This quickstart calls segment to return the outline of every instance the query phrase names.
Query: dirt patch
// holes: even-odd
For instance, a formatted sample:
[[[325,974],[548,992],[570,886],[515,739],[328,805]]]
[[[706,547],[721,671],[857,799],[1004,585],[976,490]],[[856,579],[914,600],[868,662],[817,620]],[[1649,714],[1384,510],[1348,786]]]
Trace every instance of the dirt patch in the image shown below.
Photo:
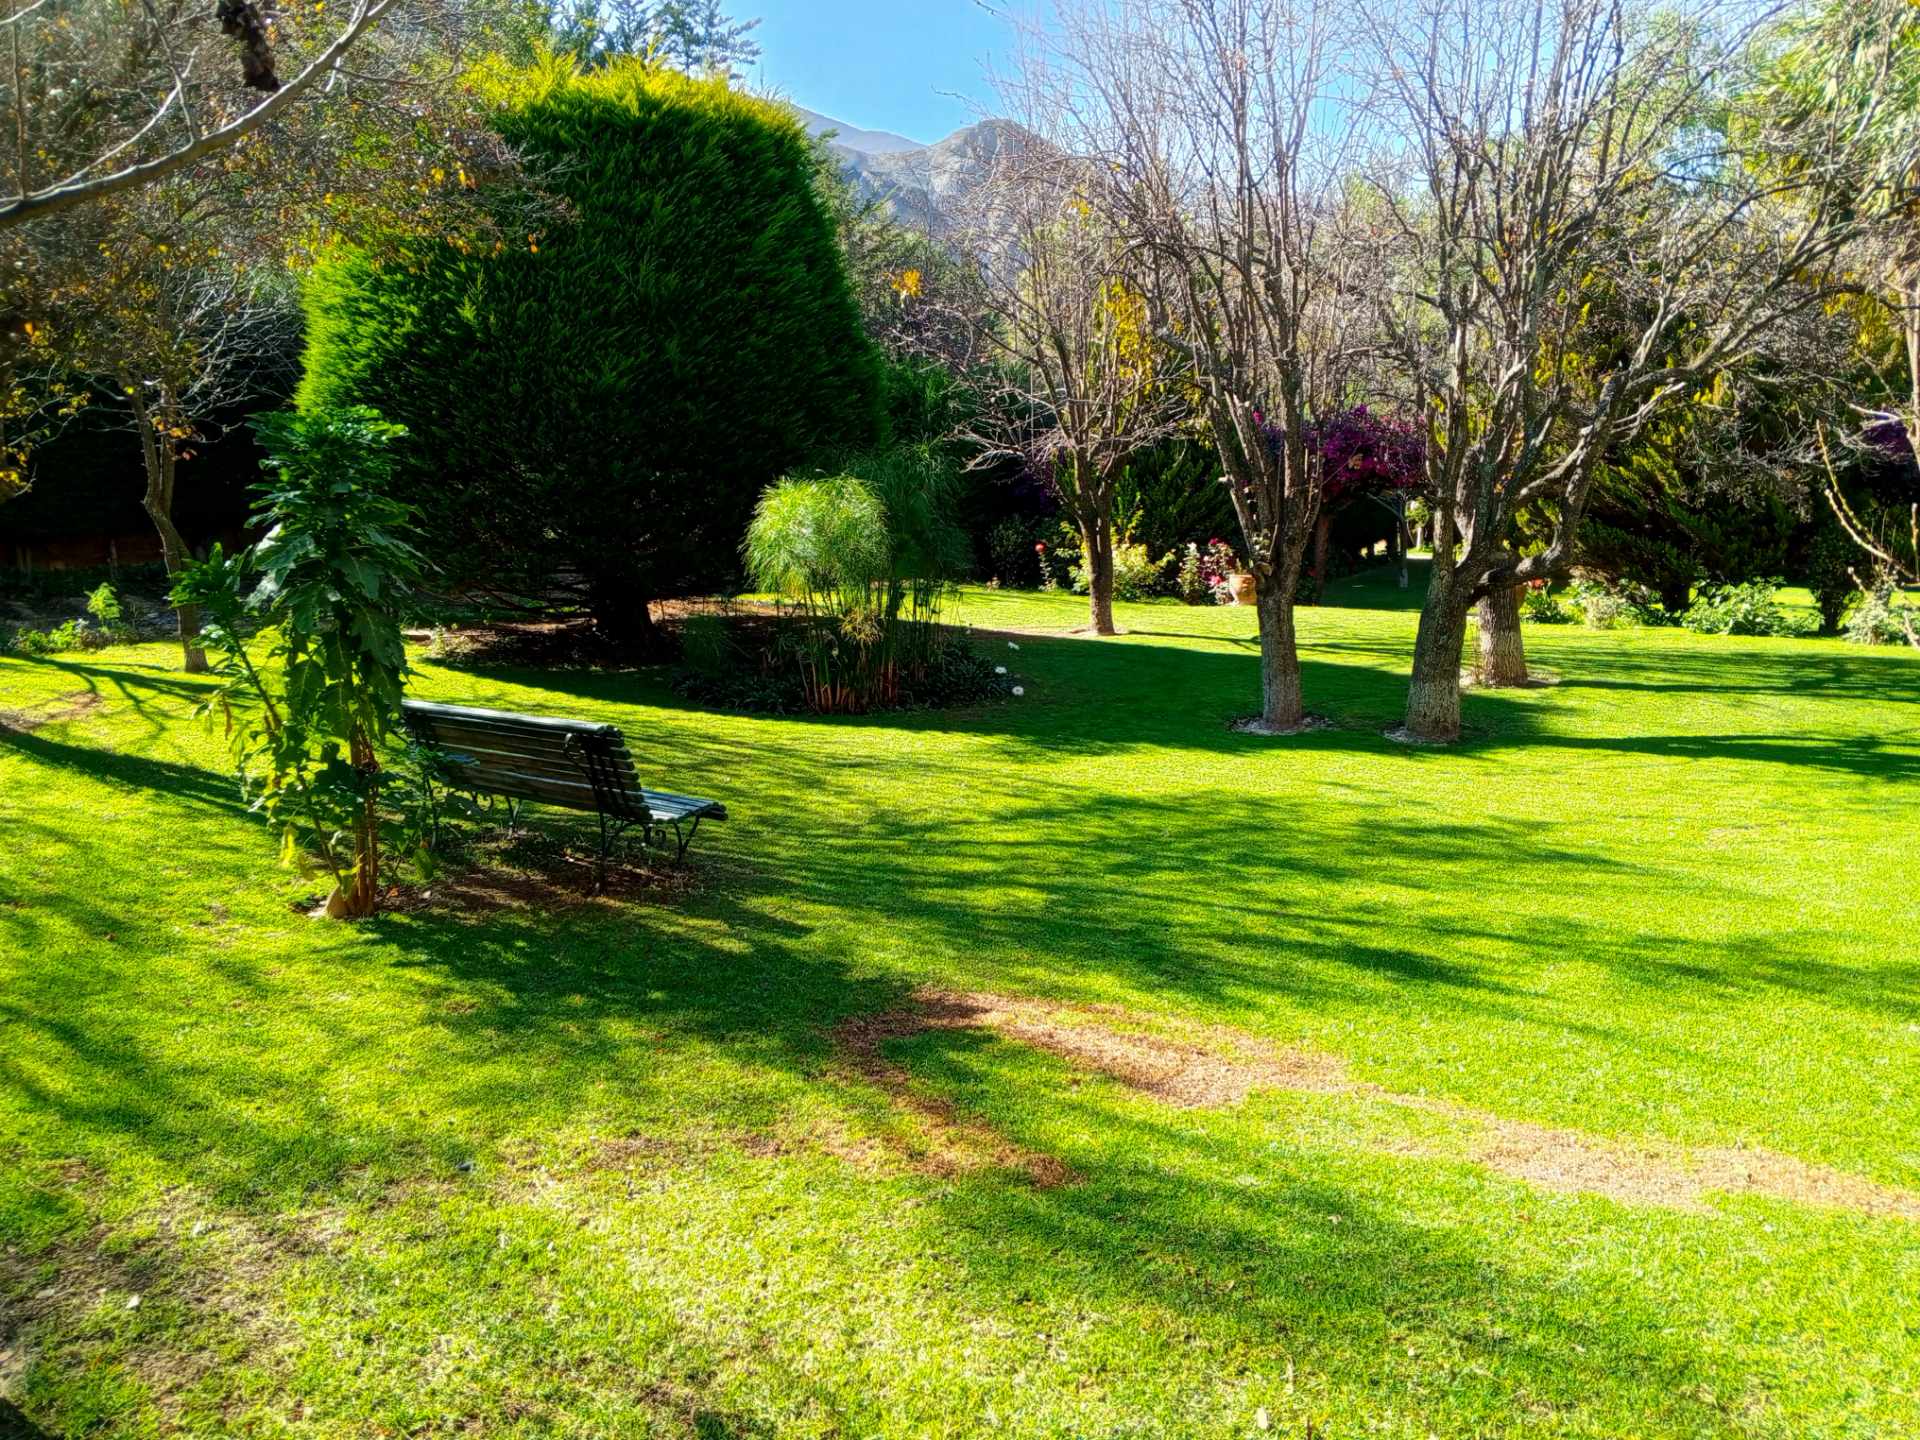
[[[1690,1147],[1674,1144],[1611,1140],[1575,1131],[1492,1117],[1449,1102],[1371,1091],[1377,1099],[1469,1121],[1479,1130],[1468,1151],[1473,1161],[1504,1176],[1555,1192],[1596,1194],[1628,1205],[1649,1205],[1698,1213],[1713,1213],[1712,1195],[1758,1195],[1812,1206],[1920,1222],[1920,1195],[1760,1147]]]
[[[862,1074],[883,1084],[897,1100],[947,1124],[976,1125],[954,1119],[951,1108],[916,1091],[904,1070],[878,1054],[889,1040],[933,1030],[979,1028],[1043,1050],[1179,1108],[1215,1108],[1237,1104],[1258,1089],[1345,1095],[1436,1114],[1470,1128],[1467,1156],[1493,1172],[1548,1190],[1599,1195],[1624,1203],[1712,1214],[1712,1195],[1759,1195],[1820,1207],[1920,1222],[1920,1194],[1758,1147],[1700,1147],[1619,1141],[1495,1116],[1449,1100],[1405,1094],[1351,1080],[1338,1057],[1287,1050],[1225,1027],[1156,1024],[1113,1006],[1079,1006],[993,994],[921,990],[913,1008],[855,1019],[835,1034]],[[1440,1159],[1458,1153],[1440,1144],[1416,1143],[1402,1152]]]
[[[1463,669],[1459,678],[1462,690],[1521,690],[1554,688],[1562,683],[1562,679],[1557,673],[1531,666],[1528,677],[1520,682],[1495,685],[1482,681],[1471,669]]]
[[[1056,1158],[1015,1144],[978,1119],[963,1115],[955,1106],[918,1088],[905,1068],[885,1059],[880,1052],[886,1042],[935,1028],[957,1028],[964,1023],[951,1011],[943,1027],[941,1002],[931,1000],[927,1007],[853,1018],[836,1029],[835,1039],[846,1063],[862,1078],[881,1087],[896,1106],[920,1121],[918,1136],[887,1136],[880,1142],[898,1150],[913,1170],[942,1179],[988,1167],[1023,1171],[1037,1188],[1055,1188],[1078,1180],[1072,1169]]]
[[[0,731],[27,733],[47,725],[78,719],[100,708],[103,703],[102,697],[95,691],[88,690],[73,693],[35,706],[12,710],[0,710]]]
[[[1457,743],[1459,736],[1452,740],[1438,739],[1416,735],[1403,726],[1389,729],[1383,732],[1385,738],[1395,743],[1415,747],[1436,747],[1443,748]]]
[[[636,900],[657,901],[682,899],[698,888],[699,873],[688,866],[610,862],[597,880],[593,861],[559,857],[537,869],[491,864],[446,870],[429,883],[393,885],[382,899],[383,910],[399,913],[432,911],[487,915],[513,911],[562,911],[589,905],[610,905]]]
[[[1920,1223],[1920,1194],[1757,1147],[1753,1148],[1708,1148],[1694,1151],[1690,1159],[1699,1184],[1707,1191],[1734,1194],[1759,1194],[1824,1208],[1847,1209],[1878,1218],[1898,1218]]]
[[[923,991],[922,1028],[986,1028],[1050,1052],[1180,1108],[1216,1108],[1238,1104],[1257,1089],[1333,1091],[1349,1088],[1343,1069],[1336,1057],[1278,1050],[1237,1032],[1213,1031],[1209,1045],[1189,1028],[1186,1034],[1145,1030],[1136,1019],[1112,1007],[1071,1005],[977,993]],[[1102,1020],[1116,1020],[1128,1028],[1116,1028]]]

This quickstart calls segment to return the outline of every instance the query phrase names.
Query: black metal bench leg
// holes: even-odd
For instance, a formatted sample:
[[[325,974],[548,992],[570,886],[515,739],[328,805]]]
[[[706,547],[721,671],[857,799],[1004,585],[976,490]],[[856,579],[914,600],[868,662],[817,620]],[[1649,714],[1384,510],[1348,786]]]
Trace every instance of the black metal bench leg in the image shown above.
[[[610,859],[613,844],[631,828],[632,821],[614,820],[610,822],[606,812],[596,812],[600,830],[600,843],[596,861],[595,880],[596,894],[603,890],[607,865]]]
[[[691,827],[682,833],[680,821],[676,820],[673,822],[678,844],[676,863],[683,861],[689,847],[698,829],[701,817],[696,816],[693,821]]]

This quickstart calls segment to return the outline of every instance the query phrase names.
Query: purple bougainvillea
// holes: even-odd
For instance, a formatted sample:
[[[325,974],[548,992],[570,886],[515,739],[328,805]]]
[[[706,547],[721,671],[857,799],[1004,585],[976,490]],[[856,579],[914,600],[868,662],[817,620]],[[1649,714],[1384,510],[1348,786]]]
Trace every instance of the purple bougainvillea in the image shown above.
[[[1362,404],[1312,423],[1308,444],[1318,450],[1323,463],[1324,503],[1330,507],[1345,499],[1367,493],[1414,492],[1423,486],[1426,438],[1423,429],[1408,417],[1378,413]],[[1269,445],[1278,452],[1285,433],[1271,421],[1261,423]]]
[[[1896,460],[1915,458],[1916,451],[1908,436],[1907,428],[1899,418],[1890,415],[1876,418],[1865,427],[1864,438],[1869,445]]]

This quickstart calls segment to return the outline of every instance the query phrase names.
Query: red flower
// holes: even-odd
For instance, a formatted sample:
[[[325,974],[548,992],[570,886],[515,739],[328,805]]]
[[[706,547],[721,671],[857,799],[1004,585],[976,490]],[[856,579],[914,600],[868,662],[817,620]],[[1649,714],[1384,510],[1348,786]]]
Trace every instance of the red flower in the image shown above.
[[[1047,548],[1044,542],[1037,542],[1035,548],[1037,553],[1044,553]]]

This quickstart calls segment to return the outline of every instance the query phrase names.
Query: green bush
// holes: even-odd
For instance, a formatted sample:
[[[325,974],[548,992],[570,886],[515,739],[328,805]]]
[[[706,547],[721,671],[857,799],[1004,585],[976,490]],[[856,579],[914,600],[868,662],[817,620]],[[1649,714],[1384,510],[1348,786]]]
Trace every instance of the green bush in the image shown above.
[[[1800,636],[1816,633],[1820,625],[1816,619],[1783,609],[1774,598],[1782,582],[1778,578],[1731,585],[1702,587],[1699,596],[1681,618],[1684,627],[1697,633],[1760,636]]]
[[[1117,528],[1155,554],[1171,555],[1189,542],[1204,544],[1209,538],[1237,533],[1237,522],[1228,488],[1218,482],[1219,461],[1211,443],[1182,438],[1163,442],[1128,457],[1115,484]]]
[[[1908,625],[1920,633],[1920,613],[1899,599],[1892,580],[1880,575],[1846,620],[1845,636],[1851,643],[1869,645],[1910,644]]]
[[[103,640],[98,640],[99,632],[84,619],[76,618],[44,630],[22,628],[9,635],[4,650],[23,656],[38,657],[74,651],[99,648]]]
[[[1146,545],[1131,541],[1119,541],[1114,545],[1113,564],[1114,574],[1113,595],[1116,600],[1138,601],[1164,592],[1170,555],[1163,555],[1157,560],[1151,557]],[[1090,582],[1084,566],[1077,557],[1070,569],[1072,587],[1076,593],[1087,593]]]
[[[1020,516],[1006,516],[988,531],[986,538],[989,578],[1008,588],[1023,589],[1039,589],[1043,579],[1041,560],[1046,542],[1057,527],[1055,522]]]
[[[409,431],[397,452],[396,495],[416,507],[449,579],[487,593],[582,601],[614,639],[651,641],[648,600],[714,588],[737,576],[738,546],[756,495],[771,480],[829,449],[872,444],[885,430],[879,355],[863,336],[830,221],[815,192],[808,138],[787,111],[710,79],[695,79],[625,58],[584,75],[551,58],[522,71],[495,64],[476,83],[498,103],[495,126],[557,194],[561,209],[533,234],[485,248],[452,237],[399,237],[320,266],[306,290],[309,330],[301,408],[368,403]],[[499,197],[503,226],[523,199]]]
[[[1576,623],[1582,618],[1555,596],[1544,581],[1531,583],[1523,589],[1521,600],[1521,612],[1523,620],[1538,624],[1560,625]]]
[[[1823,628],[1830,632],[1838,631],[1858,590],[1852,571],[1861,559],[1860,552],[1835,522],[1829,521],[1815,536],[1807,551],[1807,584],[1820,612]]]
[[[1578,609],[1581,620],[1588,628],[1599,629],[1616,628],[1630,621],[1626,600],[1615,588],[1595,579],[1582,579],[1574,582],[1570,589],[1570,597]]]

